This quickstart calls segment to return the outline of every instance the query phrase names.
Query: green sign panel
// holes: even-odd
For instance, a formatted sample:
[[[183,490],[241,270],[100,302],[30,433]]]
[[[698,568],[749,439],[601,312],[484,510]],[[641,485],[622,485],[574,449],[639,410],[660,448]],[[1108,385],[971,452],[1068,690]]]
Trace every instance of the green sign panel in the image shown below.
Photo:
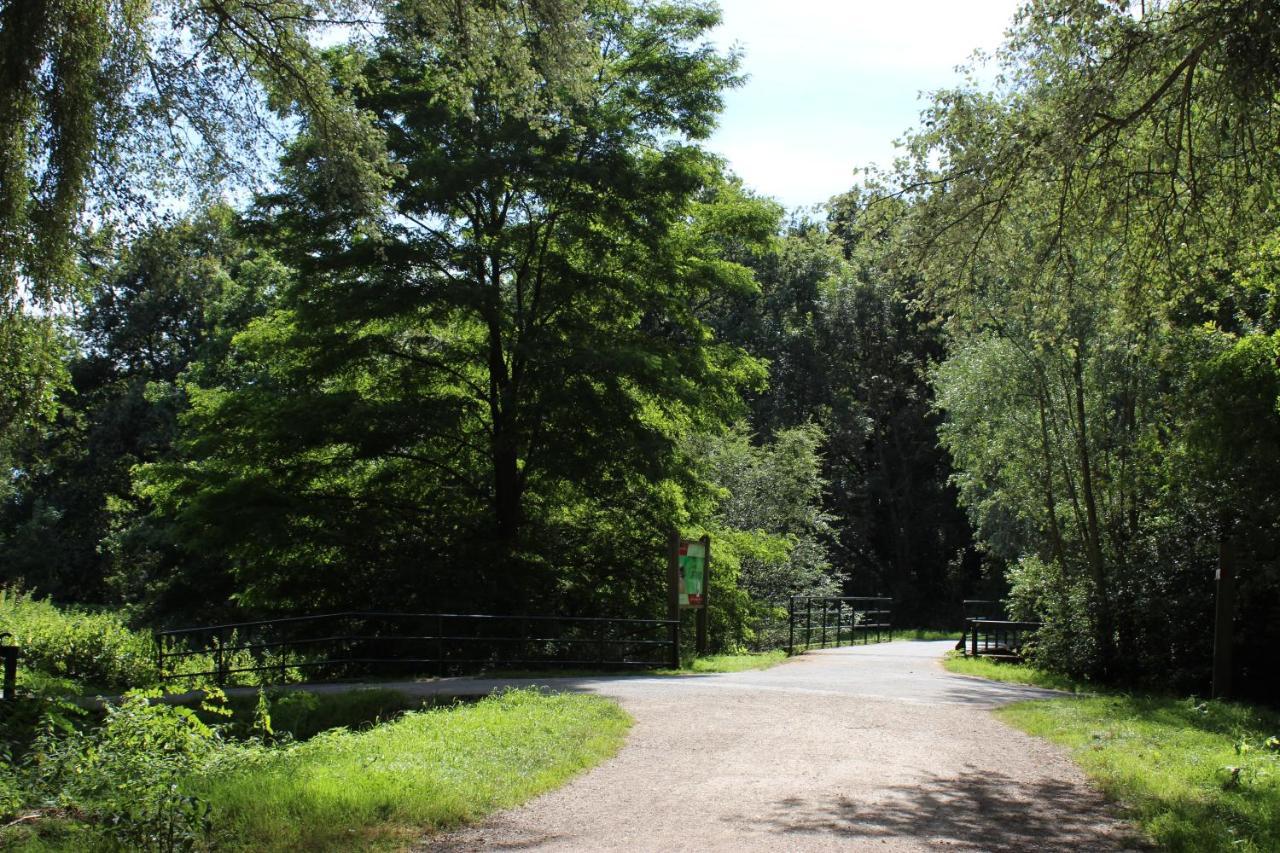
[[[679,603],[681,607],[701,607],[705,605],[705,591],[707,549],[704,542],[681,540],[678,553],[679,577]]]

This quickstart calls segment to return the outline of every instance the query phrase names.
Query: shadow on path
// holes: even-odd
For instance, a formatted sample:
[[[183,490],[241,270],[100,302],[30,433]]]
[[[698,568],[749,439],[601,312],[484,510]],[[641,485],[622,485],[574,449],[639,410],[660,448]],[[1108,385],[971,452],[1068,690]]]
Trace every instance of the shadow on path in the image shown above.
[[[1020,781],[1002,774],[969,767],[959,776],[932,776],[913,783],[884,788],[875,800],[859,802],[843,796],[833,800],[792,796],[779,801],[768,813],[752,815],[727,815],[721,818],[758,831],[793,838],[793,842],[778,840],[784,847],[804,836],[836,837],[855,845],[890,840],[909,840],[944,847],[1010,853],[1039,850],[1112,851],[1122,844],[1131,849],[1149,849],[1136,838],[1099,837],[1099,812],[1105,810],[1102,798],[1092,792],[1082,793],[1080,786],[1045,778],[1035,782]]]

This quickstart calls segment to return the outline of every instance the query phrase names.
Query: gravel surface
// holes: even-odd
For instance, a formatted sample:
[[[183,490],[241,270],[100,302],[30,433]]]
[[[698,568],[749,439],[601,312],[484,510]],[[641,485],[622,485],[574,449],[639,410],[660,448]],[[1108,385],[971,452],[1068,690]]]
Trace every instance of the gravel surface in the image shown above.
[[[505,681],[501,684],[542,684],[554,690],[590,691],[616,699],[637,721],[619,755],[557,790],[474,826],[424,839],[418,851],[523,850],[818,850],[1113,851],[1135,843],[1133,829],[1116,818],[1062,750],[999,723],[988,711],[1006,702],[1061,694],[947,674],[938,661],[951,642],[900,642],[811,652],[764,671],[685,677],[578,678]],[[407,687],[415,692],[485,692],[497,682],[448,680]]]

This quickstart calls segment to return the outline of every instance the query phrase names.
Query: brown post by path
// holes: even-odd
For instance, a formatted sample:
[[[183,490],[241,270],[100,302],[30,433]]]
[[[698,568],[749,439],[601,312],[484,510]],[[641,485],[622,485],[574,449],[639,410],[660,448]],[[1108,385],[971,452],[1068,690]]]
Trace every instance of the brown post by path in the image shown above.
[[[709,535],[704,535],[701,539],[704,549],[703,588],[703,605],[697,608],[695,625],[696,635],[695,641],[696,653],[700,656],[706,655],[708,643],[708,615],[711,562],[711,552]]]
[[[1220,542],[1219,566],[1216,575],[1216,595],[1212,682],[1212,697],[1216,699],[1229,697],[1232,689],[1232,669],[1233,621],[1235,606],[1235,572],[1233,547],[1229,539],[1225,537]]]
[[[678,623],[681,617],[681,612],[679,604],[679,581],[680,577],[679,558],[680,535],[678,530],[673,529],[669,535],[668,590],[668,613],[667,618]],[[673,668],[679,668],[678,645],[674,657]],[[676,638],[673,642],[678,643],[678,628],[672,634]]]

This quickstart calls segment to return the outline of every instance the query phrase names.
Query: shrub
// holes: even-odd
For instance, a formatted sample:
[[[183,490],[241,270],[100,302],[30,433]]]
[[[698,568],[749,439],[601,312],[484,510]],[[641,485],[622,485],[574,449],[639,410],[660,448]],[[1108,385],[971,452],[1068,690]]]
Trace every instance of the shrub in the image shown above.
[[[119,691],[156,685],[158,677],[154,639],[148,634],[131,630],[117,614],[76,609],[60,609],[49,601],[35,598],[31,593],[0,588],[0,632],[10,632],[21,649],[21,667],[59,679],[69,679],[97,689]]]
[[[10,764],[0,782],[0,792],[9,815],[18,809],[54,819],[41,828],[78,836],[77,847],[169,851],[191,849],[202,841],[209,831],[207,803],[182,791],[182,782],[224,748],[215,730],[201,721],[192,709],[148,702],[154,693],[132,692],[118,705],[108,705],[101,725],[81,729],[63,724],[51,716],[20,763]],[[0,845],[18,840],[0,833]]]

